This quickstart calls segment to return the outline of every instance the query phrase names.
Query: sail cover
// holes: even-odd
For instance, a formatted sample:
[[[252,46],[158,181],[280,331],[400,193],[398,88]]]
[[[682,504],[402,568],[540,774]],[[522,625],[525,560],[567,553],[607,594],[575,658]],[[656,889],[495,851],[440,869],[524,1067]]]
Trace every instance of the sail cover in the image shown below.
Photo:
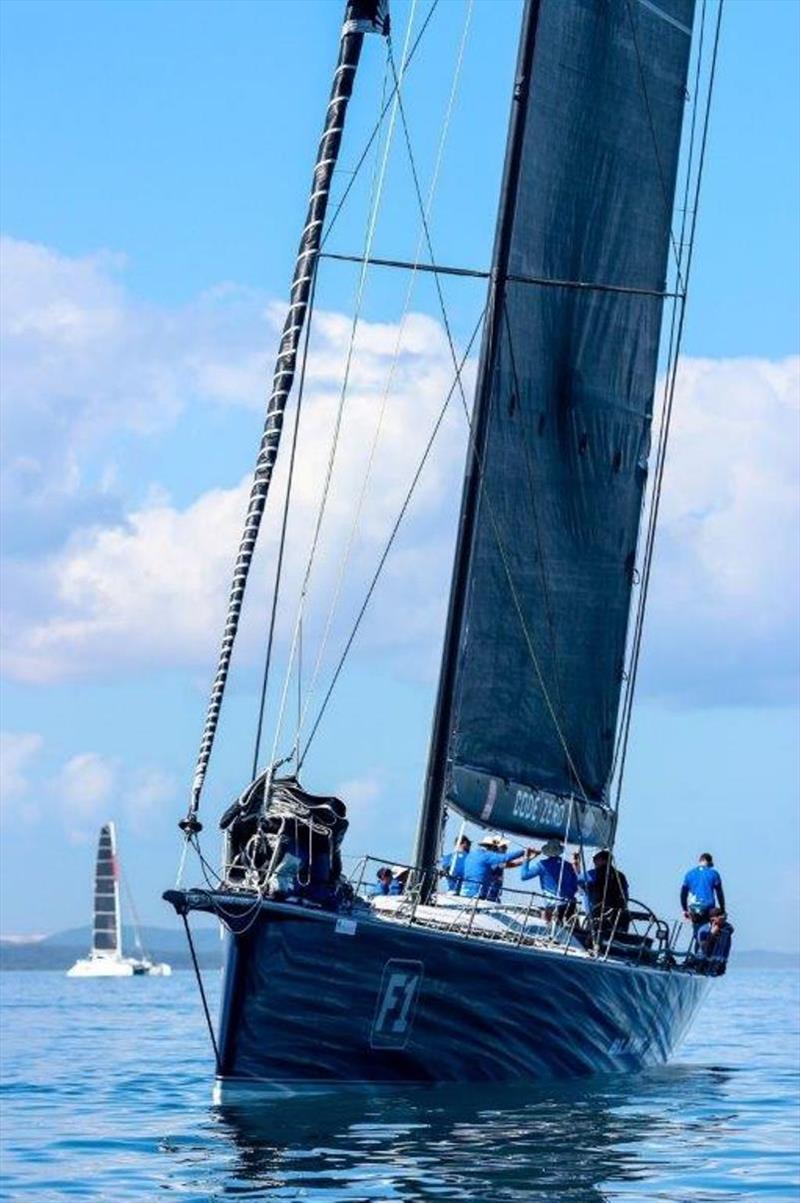
[[[608,839],[611,818],[604,806],[611,774],[637,541],[648,461],[652,408],[691,34],[693,0],[534,0],[536,23],[518,177],[509,183],[516,191],[497,335],[484,349],[476,407],[488,406],[482,465],[456,674],[447,785],[447,797],[466,815],[520,834],[563,832],[573,806],[572,837],[599,844]]]
[[[101,827],[98,845],[95,876],[94,899],[93,952],[114,956],[121,953],[118,873],[115,830],[112,822]]]

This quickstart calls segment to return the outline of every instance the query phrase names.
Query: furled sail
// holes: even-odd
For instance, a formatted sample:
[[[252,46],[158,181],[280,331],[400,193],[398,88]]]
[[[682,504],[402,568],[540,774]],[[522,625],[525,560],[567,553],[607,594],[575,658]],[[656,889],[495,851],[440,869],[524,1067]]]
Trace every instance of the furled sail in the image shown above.
[[[449,626],[452,684],[442,777],[445,795],[465,815],[525,836],[565,832],[588,843],[604,843],[611,833],[611,813],[605,805],[612,768],[635,560],[650,442],[654,390],[695,0],[528,0],[496,245],[489,322],[484,340],[461,524],[461,582],[457,564]]]
[[[121,939],[119,886],[115,828],[112,822],[101,827],[98,845],[94,889],[93,953],[114,957],[121,955]]]

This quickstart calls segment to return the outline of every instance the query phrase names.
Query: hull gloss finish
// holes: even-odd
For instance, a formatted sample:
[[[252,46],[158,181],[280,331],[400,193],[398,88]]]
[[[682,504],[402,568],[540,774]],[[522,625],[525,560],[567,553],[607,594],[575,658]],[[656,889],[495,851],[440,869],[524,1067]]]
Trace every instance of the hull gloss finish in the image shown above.
[[[691,974],[555,951],[513,947],[398,923],[368,915],[349,918],[266,901],[245,933],[228,937],[219,1033],[218,1099],[226,1100],[256,1089],[275,1094],[326,1088],[471,1082],[517,1082],[630,1071],[664,1063],[680,1042],[707,990],[708,980]]]

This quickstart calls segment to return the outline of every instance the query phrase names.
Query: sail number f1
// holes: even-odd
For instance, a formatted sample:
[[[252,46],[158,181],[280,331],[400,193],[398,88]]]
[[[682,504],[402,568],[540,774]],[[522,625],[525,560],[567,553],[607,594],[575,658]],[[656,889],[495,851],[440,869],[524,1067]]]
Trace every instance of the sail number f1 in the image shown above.
[[[370,1043],[373,1048],[404,1048],[411,1031],[424,970],[423,962],[393,959],[385,962],[372,1025]]]

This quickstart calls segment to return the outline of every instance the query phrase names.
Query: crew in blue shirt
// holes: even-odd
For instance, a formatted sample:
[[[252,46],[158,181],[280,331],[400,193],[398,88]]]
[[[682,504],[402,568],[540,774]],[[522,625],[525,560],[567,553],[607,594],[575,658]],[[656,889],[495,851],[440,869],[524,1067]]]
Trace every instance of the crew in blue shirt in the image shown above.
[[[447,890],[457,894],[461,892],[464,876],[464,865],[467,855],[471,849],[471,840],[465,835],[459,839],[457,850],[446,855],[442,858],[441,867],[445,875]]]
[[[698,928],[696,934],[699,953],[699,964],[708,973],[715,976],[724,974],[730,952],[734,929],[728,921],[724,909],[712,906],[708,921]]]
[[[369,894],[373,896],[380,895],[389,895],[392,882],[392,870],[387,866],[382,866],[377,870],[376,877],[376,885],[368,887]]]
[[[540,892],[547,898],[553,900],[554,906],[545,906],[544,911],[545,918],[550,921],[555,913],[560,921],[574,913],[578,881],[577,875],[573,867],[563,859],[564,846],[560,841],[552,840],[544,844],[541,850],[531,849],[521,869],[521,877],[523,881],[538,879]]]
[[[700,855],[698,864],[685,874],[680,893],[680,900],[685,919],[691,920],[695,932],[708,921],[712,908],[719,906],[724,912],[725,906],[724,894],[720,875],[714,866],[712,854],[705,852]]]
[[[493,871],[508,865],[524,856],[524,848],[517,848],[507,851],[507,845],[498,837],[487,837],[466,855],[463,868],[463,882],[460,894],[465,897],[486,899],[495,896],[499,893],[496,880],[493,881]]]

